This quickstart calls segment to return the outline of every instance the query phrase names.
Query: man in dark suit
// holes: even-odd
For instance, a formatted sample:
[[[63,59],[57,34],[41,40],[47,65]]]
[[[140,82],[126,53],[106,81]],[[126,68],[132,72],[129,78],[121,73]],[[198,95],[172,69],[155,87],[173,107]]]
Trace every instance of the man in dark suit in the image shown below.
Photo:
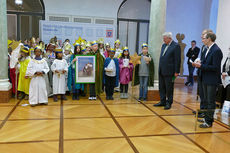
[[[160,98],[160,102],[154,105],[155,106],[164,106],[165,111],[166,110],[170,109],[173,102],[173,95],[174,83],[175,77],[177,77],[178,76],[180,71],[181,57],[181,50],[179,44],[176,43],[172,38],[172,34],[171,32],[167,32],[163,34],[163,38],[164,44],[162,45],[160,58],[159,63],[159,72],[158,70],[159,76],[159,86]]]
[[[206,52],[201,63],[196,63],[193,65],[201,70],[201,76],[203,89],[204,95],[204,106],[206,107],[207,111],[205,114],[203,122],[205,123],[201,124],[200,123],[200,128],[207,128],[212,127],[212,126],[214,119],[213,120],[214,111],[216,107],[215,99],[217,84],[218,86],[221,82],[221,61],[223,57],[222,51],[221,51],[219,47],[215,44],[216,36],[213,32],[206,33],[202,39],[203,43],[208,47]]]
[[[191,43],[191,47],[192,45],[191,49],[190,47],[186,55],[188,57],[188,61],[187,61],[189,73],[189,78],[187,82],[185,83],[186,87],[187,85],[189,86],[193,86],[193,81],[194,83],[193,78],[194,69],[195,69],[192,65],[191,61],[194,62],[195,60],[195,58],[196,60],[198,56],[200,51],[200,47],[199,49],[196,45],[196,41],[194,39]]]
[[[207,108],[205,107],[204,98],[203,87],[202,83],[201,74],[201,70],[199,69],[197,69],[198,83],[198,88],[200,100],[200,108],[201,110]],[[207,46],[205,45],[204,44],[201,48],[200,60],[201,64],[202,62],[205,58],[204,59],[205,55],[205,54],[207,50]],[[203,38],[206,33],[213,32],[211,29],[207,29],[203,30],[201,37],[203,43],[204,43],[204,39]],[[198,113],[198,117],[200,118],[204,118],[204,113]],[[194,114],[196,114],[196,111],[193,111]]]

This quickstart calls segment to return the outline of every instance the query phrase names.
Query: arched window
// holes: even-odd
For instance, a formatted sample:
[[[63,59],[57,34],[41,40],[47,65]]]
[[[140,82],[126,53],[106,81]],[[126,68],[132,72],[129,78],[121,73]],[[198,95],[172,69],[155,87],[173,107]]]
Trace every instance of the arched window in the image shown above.
[[[39,37],[39,21],[43,19],[45,19],[45,9],[44,5],[43,0],[7,0],[7,12],[8,32],[8,37],[9,39],[20,40],[24,41],[22,40],[28,39],[33,36],[35,37]]]
[[[131,53],[132,54],[135,52],[139,53],[141,50],[141,44],[144,43],[148,42],[148,38],[150,13],[150,0],[124,0],[120,7],[118,11],[118,20],[117,18],[118,26],[117,35],[120,40],[122,45],[124,46],[128,46]]]

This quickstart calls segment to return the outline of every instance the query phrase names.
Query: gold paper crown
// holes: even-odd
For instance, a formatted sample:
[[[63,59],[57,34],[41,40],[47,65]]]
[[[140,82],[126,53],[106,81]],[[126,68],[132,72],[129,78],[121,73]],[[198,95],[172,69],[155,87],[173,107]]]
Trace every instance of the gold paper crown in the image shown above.
[[[115,42],[116,45],[116,43],[120,44],[120,40],[118,38]]]
[[[13,48],[11,49],[14,50],[18,47],[21,42],[21,41],[22,40],[18,41],[13,40],[9,47]]]
[[[106,43],[105,46],[110,46],[110,44],[108,43]]]
[[[56,48],[53,50],[57,53],[61,53],[60,52],[62,53],[62,49],[60,48]]]
[[[81,51],[85,51],[87,49],[85,47],[81,47]]]
[[[65,47],[64,45],[64,50],[70,51],[71,49],[71,45],[68,43],[66,43]]]
[[[95,45],[96,43],[97,45],[97,41],[92,41],[91,46]]]
[[[79,36],[79,37],[77,40],[76,39],[74,44],[76,43],[80,44],[84,43],[85,45],[86,41]],[[74,45],[74,46],[75,46],[76,45]]]
[[[36,43],[36,41],[34,37],[33,36],[30,40],[30,41],[32,44]]]
[[[25,53],[29,53],[29,49],[24,46],[23,47],[22,45],[20,50]]]
[[[44,43],[40,42],[39,47],[40,45],[41,50],[44,51],[45,47],[46,46],[42,44]]]
[[[115,49],[113,48],[112,47],[110,51],[112,52],[115,52]]]
[[[143,43],[142,45],[142,49],[144,47],[148,47],[148,44],[147,43]]]
[[[8,40],[8,48],[11,46],[9,45],[13,42],[10,40]]]
[[[36,45],[34,49],[34,50],[38,49],[42,50],[42,47],[40,45]]]
[[[129,50],[127,46],[126,45],[123,49],[123,52],[125,50]]]
[[[90,41],[89,43],[88,41],[86,44],[86,47],[90,47],[91,45]]]
[[[98,41],[99,44],[104,44],[104,38],[99,38]]]

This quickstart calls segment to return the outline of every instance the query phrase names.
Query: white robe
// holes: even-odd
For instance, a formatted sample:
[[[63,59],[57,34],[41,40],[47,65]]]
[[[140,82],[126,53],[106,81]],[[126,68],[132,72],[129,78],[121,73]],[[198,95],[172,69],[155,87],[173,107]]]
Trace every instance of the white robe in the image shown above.
[[[28,65],[26,73],[26,76],[28,76],[32,78],[30,83],[29,96],[29,103],[31,104],[48,103],[48,98],[46,86],[45,75],[46,74],[49,72],[49,68],[47,63],[44,59],[40,60],[38,60],[32,59]],[[42,76],[36,76],[35,73],[37,72],[42,72],[46,73]]]
[[[66,74],[68,74],[68,65],[65,59],[59,60],[60,59],[55,59],[52,65],[51,64],[51,69],[53,73],[53,94],[65,94],[66,90]],[[62,71],[64,70],[66,71],[63,75]],[[57,71],[56,70],[60,72],[58,73],[54,72]]]

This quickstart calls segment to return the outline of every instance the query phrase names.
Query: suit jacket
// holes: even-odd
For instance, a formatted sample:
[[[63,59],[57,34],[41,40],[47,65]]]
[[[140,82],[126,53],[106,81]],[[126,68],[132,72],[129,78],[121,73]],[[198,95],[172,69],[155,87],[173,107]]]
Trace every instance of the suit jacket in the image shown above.
[[[221,61],[223,57],[223,55],[221,50],[215,43],[210,49],[206,57],[204,54],[203,60],[201,64],[200,70],[201,68],[201,74],[202,82],[207,85],[217,85],[221,83]]]
[[[191,63],[189,61],[190,59],[194,62],[197,57],[198,57],[200,50],[200,48],[196,47],[192,50],[192,48],[189,49],[186,55],[188,58],[187,64]]]
[[[230,65],[229,67],[229,71],[226,71],[226,66],[227,60],[230,60],[227,56],[227,59],[226,59],[224,64],[222,68],[222,72],[226,72],[230,77]]]
[[[164,50],[167,45],[165,44],[162,45],[160,58],[159,63],[159,74],[163,75],[164,76],[174,76],[175,73],[180,73],[181,55],[181,49],[179,45],[179,44],[174,41],[172,41],[165,53],[163,56],[163,54]]]

